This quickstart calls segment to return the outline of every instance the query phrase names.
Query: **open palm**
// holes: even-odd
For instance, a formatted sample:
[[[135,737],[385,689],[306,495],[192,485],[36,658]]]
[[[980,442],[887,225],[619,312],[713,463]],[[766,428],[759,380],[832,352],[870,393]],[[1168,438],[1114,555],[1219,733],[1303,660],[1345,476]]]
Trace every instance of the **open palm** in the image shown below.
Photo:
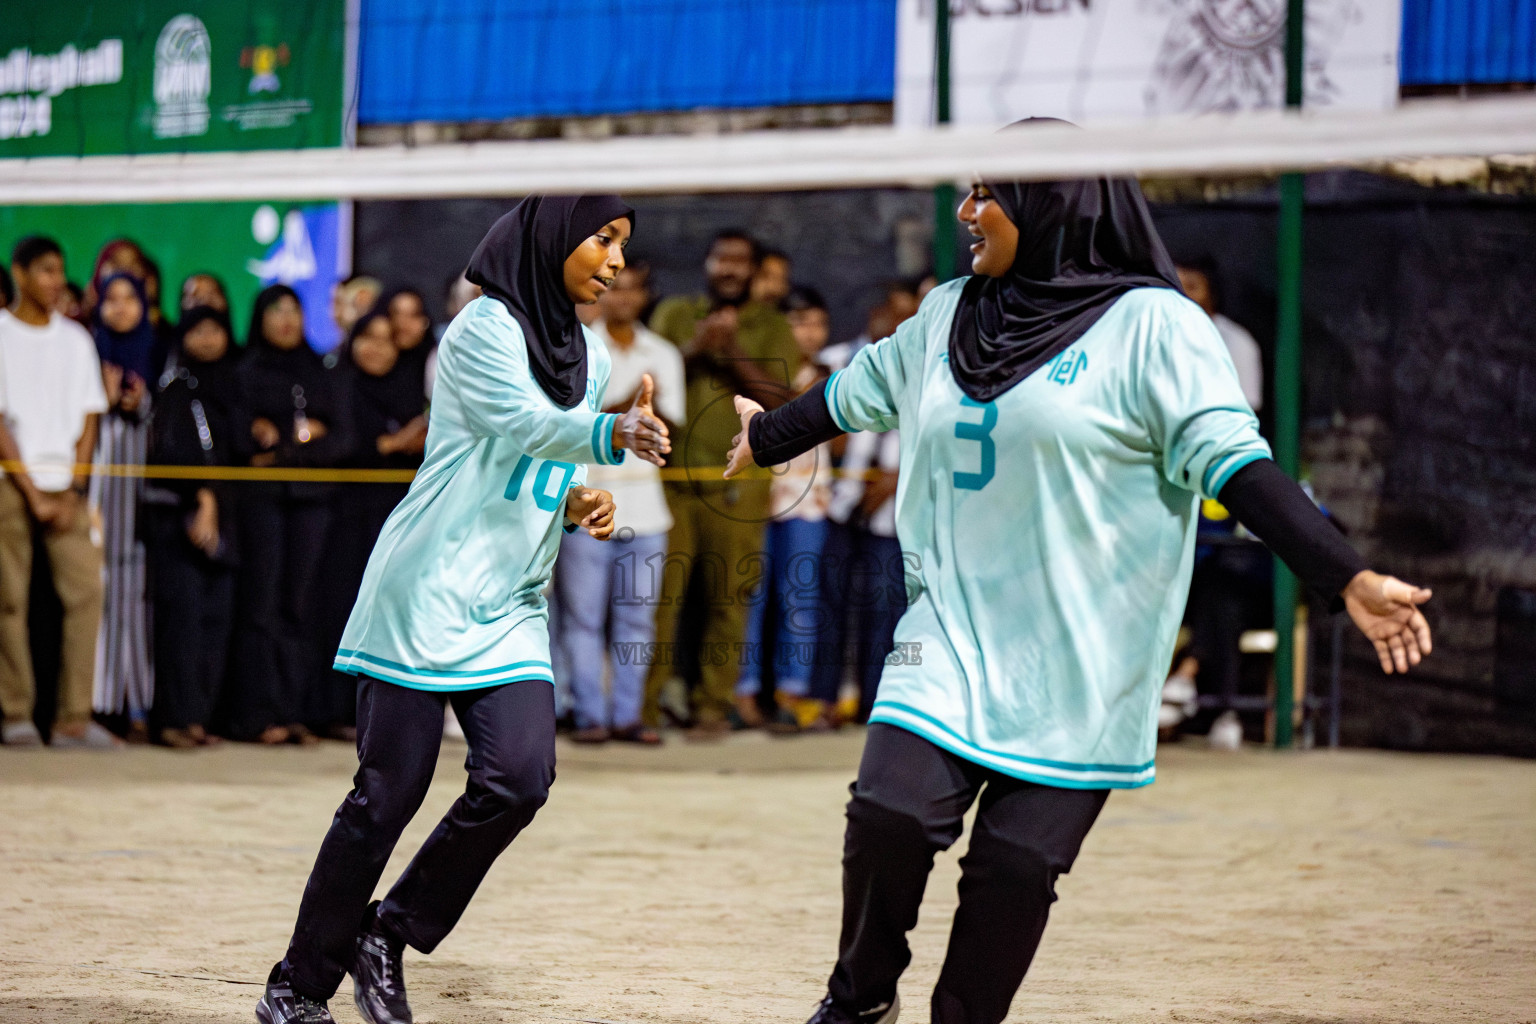
[[[1343,594],[1347,611],[1356,625],[1375,646],[1383,671],[1405,673],[1431,652],[1432,644],[1429,626],[1420,608],[1433,595],[1429,589],[1416,587],[1394,577],[1363,570],[1352,580]]]
[[[753,453],[749,438],[749,425],[752,417],[764,411],[762,405],[739,394],[734,400],[735,408],[741,420],[741,430],[732,440],[732,446],[727,456],[727,465],[723,474],[725,478],[731,478],[753,464]]]

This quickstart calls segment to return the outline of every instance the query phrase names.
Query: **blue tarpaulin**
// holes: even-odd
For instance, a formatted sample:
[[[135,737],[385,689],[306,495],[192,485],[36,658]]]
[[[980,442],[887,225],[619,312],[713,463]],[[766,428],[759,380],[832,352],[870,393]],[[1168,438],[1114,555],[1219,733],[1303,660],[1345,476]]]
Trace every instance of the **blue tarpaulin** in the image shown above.
[[[1400,80],[1403,85],[1427,85],[1536,82],[1536,0],[1404,0],[1400,57]]]
[[[432,0],[365,0],[361,27],[359,120],[363,123],[495,120],[511,118],[893,100],[897,0]]]

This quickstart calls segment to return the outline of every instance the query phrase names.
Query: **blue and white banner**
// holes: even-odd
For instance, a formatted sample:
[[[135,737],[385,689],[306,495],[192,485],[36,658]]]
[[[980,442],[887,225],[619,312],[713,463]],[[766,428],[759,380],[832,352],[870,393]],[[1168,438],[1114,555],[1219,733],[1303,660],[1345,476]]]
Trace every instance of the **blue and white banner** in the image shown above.
[[[1001,125],[1029,116],[1059,117],[1078,123],[1280,107],[1284,102],[1286,0],[951,0],[951,112],[953,123]],[[1400,0],[1307,0],[1305,104],[1311,107],[1386,110],[1397,102]],[[899,0],[896,117],[899,125],[924,126],[934,121],[933,41],[935,0]]]
[[[292,208],[280,217],[271,205],[258,206],[252,219],[253,240],[267,247],[263,256],[247,260],[246,271],[266,285],[281,283],[294,288],[306,313],[306,332],[312,347],[323,354],[342,341],[337,326],[330,315],[332,289],[346,271],[343,230],[345,204],[324,203]]]

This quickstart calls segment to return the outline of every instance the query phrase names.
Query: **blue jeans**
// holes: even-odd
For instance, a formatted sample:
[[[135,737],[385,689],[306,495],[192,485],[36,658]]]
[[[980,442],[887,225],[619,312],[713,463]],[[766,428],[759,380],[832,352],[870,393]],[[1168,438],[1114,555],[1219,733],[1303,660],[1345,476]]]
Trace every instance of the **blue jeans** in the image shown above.
[[[628,727],[640,721],[648,652],[655,639],[656,590],[667,548],[666,533],[635,536],[629,540],[598,541],[580,530],[562,537],[557,582],[561,612],[560,643],[568,666],[577,728]],[[611,713],[603,691],[603,669],[612,640]]]
[[[827,522],[798,519],[772,520],[766,532],[764,578],[751,595],[741,674],[736,687],[737,696],[751,696],[760,693],[766,652],[763,646],[767,629],[770,598],[774,612],[773,651],[775,689],[788,695],[802,697],[808,693],[814,665],[820,614],[819,560],[827,532]]]
[[[895,627],[906,609],[905,564],[898,539],[876,535],[860,527],[832,524],[819,561],[823,616],[811,696],[826,701],[836,701],[850,655],[861,692],[859,719],[866,719],[870,713],[886,658],[893,648]]]

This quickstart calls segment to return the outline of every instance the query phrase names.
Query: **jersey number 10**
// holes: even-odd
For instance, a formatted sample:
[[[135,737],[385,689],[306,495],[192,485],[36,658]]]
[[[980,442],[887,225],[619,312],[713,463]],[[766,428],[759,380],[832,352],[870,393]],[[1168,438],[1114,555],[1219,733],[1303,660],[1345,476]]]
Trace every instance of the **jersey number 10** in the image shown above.
[[[995,402],[981,403],[966,395],[961,401],[962,408],[977,408],[983,410],[981,423],[960,421],[955,424],[954,435],[958,439],[978,442],[980,446],[980,471],[973,473],[954,471],[953,484],[957,489],[982,490],[995,476],[996,446],[990,435],[998,420],[998,413]]]
[[[560,506],[577,469],[574,464],[559,461],[543,460],[534,477],[531,489],[533,499],[537,507],[545,511],[556,511]],[[527,473],[534,460],[524,453],[520,458],[510,478],[504,493],[505,499],[513,501],[518,500]],[[553,474],[558,468],[563,474],[562,480],[552,493],[549,485]]]

